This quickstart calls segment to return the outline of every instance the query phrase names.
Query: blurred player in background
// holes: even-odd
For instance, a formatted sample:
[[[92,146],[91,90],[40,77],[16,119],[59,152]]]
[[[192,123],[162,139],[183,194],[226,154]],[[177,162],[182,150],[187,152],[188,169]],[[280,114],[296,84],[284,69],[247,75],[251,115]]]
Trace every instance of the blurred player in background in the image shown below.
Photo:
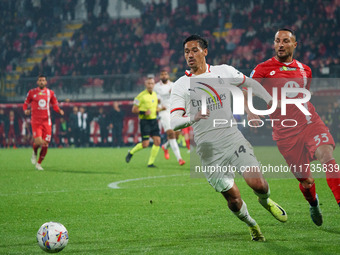
[[[165,158],[168,159],[170,157],[168,149],[169,143],[178,161],[179,165],[184,165],[185,163],[181,156],[179,147],[177,143],[176,136],[175,132],[171,129],[170,124],[170,95],[173,84],[169,79],[169,73],[165,70],[161,70],[160,75],[160,81],[155,85],[154,90],[156,93],[162,109],[166,109],[159,112],[160,121],[163,128],[167,135],[167,142],[161,146],[163,150]]]
[[[186,146],[188,150],[188,153],[190,153],[190,134],[192,131],[192,127],[190,126],[185,128],[184,128],[180,131],[182,131],[182,135],[184,136],[184,141],[185,139]]]
[[[64,111],[59,108],[57,99],[54,92],[46,87],[47,83],[46,75],[41,74],[38,77],[37,83],[38,87],[30,90],[27,95],[26,99],[23,106],[24,113],[27,115],[31,114],[31,123],[33,136],[34,140],[33,147],[33,151],[31,159],[32,164],[34,164],[37,170],[44,170],[41,165],[42,162],[47,154],[48,146],[51,140],[52,130],[52,124],[51,120],[50,105],[58,114],[64,115]],[[37,162],[37,158],[38,150],[41,146],[41,149],[38,161]],[[28,109],[28,105],[31,105],[31,110]]]
[[[317,114],[313,105],[309,102],[304,105],[312,115],[305,115],[294,105],[287,105],[287,114],[283,116],[279,108],[269,117],[279,120],[274,122],[273,129],[273,138],[277,143],[279,149],[293,173],[298,180],[300,189],[304,196],[310,205],[310,212],[313,222],[318,226],[322,225],[323,220],[319,204],[319,200],[315,190],[315,185],[314,180],[310,172],[310,162],[318,159],[326,170],[326,175],[327,183],[332,191],[337,202],[340,207],[340,183],[339,174],[335,171],[338,167],[333,156],[333,152],[335,145],[333,138],[328,129]],[[272,88],[289,88],[293,84],[297,87],[304,88],[309,90],[312,76],[311,69],[297,60],[293,59],[293,54],[297,44],[296,37],[293,31],[285,29],[279,29],[275,35],[274,46],[276,55],[270,59],[262,63],[255,67],[251,74],[252,78],[260,82],[267,91],[272,95]],[[285,127],[280,124],[283,119],[294,119],[298,124],[294,127]],[[247,108],[248,120],[253,119],[260,119],[257,115],[252,114]],[[301,97],[302,94],[296,93],[288,93],[286,97],[293,98]]]
[[[154,76],[149,75],[145,81],[145,90],[140,93],[134,100],[132,112],[139,115],[141,135],[142,137],[142,142],[137,144],[131,151],[129,151],[126,157],[126,162],[129,163],[133,155],[137,152],[149,146],[149,138],[151,137],[153,140],[153,144],[148,162],[148,167],[155,167],[154,162],[157,156],[160,146],[160,132],[158,123],[157,118],[157,112],[161,109],[158,109],[158,101],[157,94],[153,91],[155,84]]]
[[[258,197],[260,204],[266,209],[278,220],[282,222],[287,221],[287,216],[285,210],[269,198],[270,194],[269,186],[259,170],[259,163],[254,155],[253,150],[251,146],[238,129],[237,126],[225,125],[218,127],[213,126],[213,119],[219,119],[221,115],[228,119],[232,119],[231,104],[230,94],[227,94],[218,107],[213,109],[205,115],[202,114],[199,104],[192,104],[190,92],[190,79],[194,77],[201,78],[227,78],[226,81],[234,86],[243,86],[252,87],[254,94],[265,100],[267,104],[271,105],[272,97],[263,88],[259,83],[247,77],[231,66],[226,65],[212,66],[206,63],[206,57],[208,53],[208,41],[197,35],[190,35],[183,43],[185,59],[191,71],[185,71],[185,75],[178,79],[174,84],[171,95],[171,125],[175,130],[192,125],[194,132],[195,141],[197,145],[196,150],[201,159],[202,166],[216,166],[226,167],[230,166],[235,167]],[[221,193],[227,201],[229,208],[233,213],[237,217],[248,225],[251,235],[253,241],[266,241],[256,221],[249,214],[246,204],[242,199],[238,188],[234,181],[234,172],[230,171],[206,171],[205,174],[208,181],[215,190]],[[191,114],[195,116],[187,116]]]
[[[20,133],[18,119],[13,110],[11,110],[9,111],[9,115],[5,120],[5,132],[7,139],[7,144],[8,148],[11,146],[13,146],[13,148],[17,148],[16,146],[18,142],[20,137]]]

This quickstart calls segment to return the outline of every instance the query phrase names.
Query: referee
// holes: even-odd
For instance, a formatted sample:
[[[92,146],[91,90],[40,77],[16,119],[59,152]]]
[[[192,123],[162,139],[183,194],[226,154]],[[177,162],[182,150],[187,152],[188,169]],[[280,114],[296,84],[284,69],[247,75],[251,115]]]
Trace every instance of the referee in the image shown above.
[[[133,155],[137,152],[149,146],[149,139],[151,135],[154,143],[152,147],[148,163],[148,167],[155,167],[154,162],[158,153],[160,146],[160,132],[157,119],[157,112],[160,110],[164,110],[163,108],[161,109],[158,108],[158,101],[157,94],[153,90],[155,85],[154,76],[149,75],[145,81],[145,90],[140,93],[134,100],[132,112],[139,115],[142,140],[142,142],[137,144],[131,151],[129,151],[126,157],[126,162],[129,163]]]

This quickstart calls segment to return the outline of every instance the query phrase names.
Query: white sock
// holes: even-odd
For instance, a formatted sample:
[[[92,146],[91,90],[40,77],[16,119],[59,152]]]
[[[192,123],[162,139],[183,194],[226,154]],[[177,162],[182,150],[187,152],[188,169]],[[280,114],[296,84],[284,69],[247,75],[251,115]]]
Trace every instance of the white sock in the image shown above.
[[[169,143],[169,141],[167,141],[167,142],[163,144],[164,149],[168,149]]]
[[[241,207],[240,211],[236,212],[233,212],[240,220],[246,223],[249,227],[254,226],[256,225],[256,221],[250,216],[248,211],[247,208],[246,203],[242,200],[243,203]]]
[[[170,139],[168,140],[173,151],[177,159],[178,162],[181,158],[180,150],[178,145],[176,139]]]
[[[259,202],[263,205],[268,205],[268,201],[269,203],[268,199],[270,195],[270,189],[268,185],[268,192],[264,194],[261,194],[254,191],[254,193],[258,196],[260,201]]]

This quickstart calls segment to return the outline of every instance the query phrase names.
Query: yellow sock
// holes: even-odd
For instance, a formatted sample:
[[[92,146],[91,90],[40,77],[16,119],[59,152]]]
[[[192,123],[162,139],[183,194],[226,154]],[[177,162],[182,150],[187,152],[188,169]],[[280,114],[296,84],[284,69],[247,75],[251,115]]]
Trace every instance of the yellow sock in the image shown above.
[[[160,146],[157,146],[153,145],[151,151],[148,163],[148,165],[152,165],[154,162],[157,156],[158,152],[160,148]]]
[[[184,136],[181,134],[180,134],[177,141],[178,142],[180,146],[185,147],[186,147],[186,144]]]
[[[131,155],[132,153],[132,155],[140,150],[144,149],[143,148],[142,143],[138,143],[130,152]]]

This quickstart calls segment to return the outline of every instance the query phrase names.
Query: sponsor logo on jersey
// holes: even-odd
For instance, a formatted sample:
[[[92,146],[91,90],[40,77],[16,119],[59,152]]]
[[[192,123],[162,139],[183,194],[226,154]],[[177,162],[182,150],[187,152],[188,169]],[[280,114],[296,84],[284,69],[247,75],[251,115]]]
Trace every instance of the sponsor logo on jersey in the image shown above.
[[[40,99],[38,103],[39,107],[44,108],[45,108],[47,103],[46,102],[44,99]]]
[[[275,73],[275,71],[271,71],[270,74],[272,77]]]
[[[294,68],[283,66],[280,68],[280,71],[294,71],[298,68]]]
[[[197,82],[197,83],[202,85],[206,88],[199,87],[195,87],[196,90],[196,88],[202,90],[208,94],[213,101],[214,101],[215,105],[217,105],[217,101],[214,96],[214,94],[220,103],[222,107],[223,105],[221,99],[216,90],[211,86],[205,83],[201,82]],[[206,89],[207,88],[209,89]]]
[[[223,108],[222,105],[222,101],[226,100],[227,98],[227,96],[224,92],[223,94],[219,94],[218,97],[220,98],[221,102],[221,104],[219,101],[217,97],[216,96],[210,97],[204,97],[200,100],[195,99],[191,99],[191,105],[194,107],[198,107],[198,111],[202,109],[202,105],[206,105],[204,106],[211,111],[217,110]],[[203,99],[205,103],[201,103]]]

